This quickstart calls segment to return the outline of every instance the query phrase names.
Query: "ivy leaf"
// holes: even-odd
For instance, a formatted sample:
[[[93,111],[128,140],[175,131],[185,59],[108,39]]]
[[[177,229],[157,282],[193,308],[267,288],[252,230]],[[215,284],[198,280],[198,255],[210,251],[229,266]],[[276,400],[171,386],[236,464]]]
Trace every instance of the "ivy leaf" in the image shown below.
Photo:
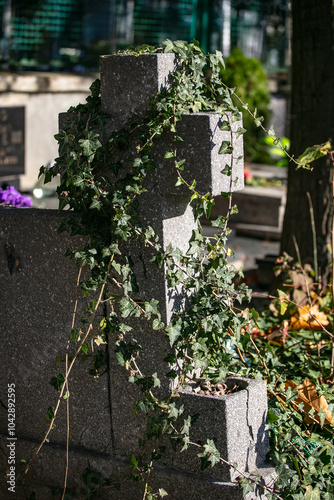
[[[314,161],[328,154],[331,150],[331,144],[328,140],[327,142],[319,145],[315,145],[306,149],[303,154],[299,156],[297,160],[298,164],[297,169],[301,168],[310,169],[309,164]]]
[[[305,495],[304,500],[321,500],[320,492],[318,488],[312,489],[311,485],[307,488],[308,490]]]
[[[230,131],[231,128],[229,122],[226,120],[224,120],[221,124],[219,128],[221,129],[219,130],[226,131]]]
[[[259,314],[253,307],[251,310],[252,317],[255,321],[256,320],[259,318]]]
[[[232,169],[230,165],[228,164],[226,164],[224,168],[221,172],[223,174],[229,176],[232,174]]]
[[[244,497],[249,493],[254,492],[255,487],[253,482],[252,481],[245,478],[239,478],[238,482],[240,487],[242,488],[243,496]]]
[[[221,148],[220,146],[219,154],[231,154],[233,151],[233,147],[231,145],[230,141],[222,141]]]
[[[168,53],[173,52],[174,48],[174,44],[170,39],[166,39],[163,43],[162,41],[162,45],[164,48],[164,52]]]
[[[175,403],[174,402],[170,404],[169,405],[169,411],[168,418],[171,419],[177,419],[179,415],[183,414],[184,408],[182,404],[180,408],[177,408]]]
[[[276,415],[276,414],[269,410],[268,413],[268,421],[270,424],[275,423],[278,419],[279,421],[279,416]]]
[[[260,127],[263,121],[264,121],[264,117],[262,116],[259,117],[254,120],[255,125],[258,127]]]
[[[204,451],[204,452],[197,455],[202,459],[201,469],[203,470],[209,466],[213,467],[216,464],[220,461],[220,454],[215,445],[214,441],[210,439],[207,439],[207,443],[203,445]]]
[[[170,150],[171,151],[166,152],[164,156],[165,159],[174,158],[175,156],[175,155],[174,151]]]
[[[225,69],[225,63],[224,61],[222,52],[218,50],[216,50],[215,53],[217,59],[220,64],[222,65],[223,69]]]
[[[155,318],[153,321],[152,326],[153,330],[159,330],[164,328],[164,323],[160,321],[160,319],[159,318]]]
[[[149,318],[150,318],[152,314],[154,314],[160,317],[159,310],[158,312],[158,307],[159,301],[155,299],[153,299],[149,302],[145,302],[145,311]]]
[[[82,139],[78,141],[79,144],[83,151],[84,156],[88,157],[93,158],[96,152],[102,145],[98,139],[99,135],[94,132],[90,131],[86,139]]]
[[[281,290],[278,290],[279,297],[280,303],[280,314],[283,315],[284,315],[286,310],[288,306],[288,302],[287,301],[288,297],[286,293]]]
[[[181,171],[182,171],[185,163],[185,159],[183,159],[179,161],[175,161],[175,167]]]
[[[241,135],[242,135],[246,132],[248,131],[245,128],[241,127],[240,126],[237,130],[236,136],[237,138]]]
[[[140,316],[140,312],[138,308],[134,302],[127,296],[126,296],[121,299],[119,306],[119,311],[122,317],[125,318],[132,316],[138,317]]]
[[[100,210],[102,207],[103,206],[101,201],[97,198],[94,198],[90,206],[88,207],[91,209],[95,209]]]
[[[170,342],[170,345],[173,346],[173,345],[176,340],[181,334],[181,328],[180,324],[174,324],[176,325],[171,324],[166,328],[166,332]]]
[[[50,406],[47,411],[46,416],[46,418],[50,420],[54,418],[55,414],[54,416],[54,407],[52,407]]]
[[[153,387],[161,387],[161,383],[159,378],[158,377],[157,373],[155,373],[152,375],[153,381]]]
[[[65,381],[65,379],[63,375],[59,373],[57,377],[52,377],[50,383],[50,385],[56,389],[58,393],[59,392],[60,392]]]
[[[190,243],[190,247],[186,254],[190,255],[197,254],[201,252],[201,247],[198,241],[191,241]]]

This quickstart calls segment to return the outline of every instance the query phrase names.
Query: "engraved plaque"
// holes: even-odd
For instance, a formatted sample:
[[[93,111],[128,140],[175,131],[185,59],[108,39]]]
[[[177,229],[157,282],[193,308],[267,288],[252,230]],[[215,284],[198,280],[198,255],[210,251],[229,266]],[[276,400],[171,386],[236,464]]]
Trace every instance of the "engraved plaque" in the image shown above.
[[[15,175],[24,173],[25,130],[25,107],[0,107],[0,176]]]

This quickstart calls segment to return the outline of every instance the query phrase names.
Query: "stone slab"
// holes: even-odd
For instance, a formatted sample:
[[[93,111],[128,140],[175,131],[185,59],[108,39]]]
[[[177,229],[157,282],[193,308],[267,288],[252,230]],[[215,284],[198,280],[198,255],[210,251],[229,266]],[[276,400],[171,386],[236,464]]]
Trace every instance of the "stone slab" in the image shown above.
[[[27,438],[41,439],[50,422],[45,417],[49,406],[55,406],[58,394],[49,382],[52,377],[64,372],[64,362],[57,366],[57,357],[65,356],[67,342],[71,329],[73,311],[76,295],[77,267],[64,255],[67,248],[73,244],[73,240],[63,232],[60,236],[57,232],[62,217],[57,212],[46,210],[3,208],[0,212],[0,336],[1,340],[0,363],[1,367],[0,376],[0,431],[7,433],[7,384],[15,383],[16,390],[16,433]],[[102,451],[112,449],[111,420],[109,400],[109,386],[107,374],[97,379],[88,373],[91,365],[89,360],[76,364],[72,374],[69,389],[70,414],[71,424],[70,443],[82,448]],[[51,441],[60,444],[66,441],[65,405],[63,401],[55,427],[51,434]],[[77,326],[83,326],[80,321],[86,302],[81,300],[77,313]]]
[[[86,468],[90,470],[93,483],[93,487],[101,483],[101,477],[106,478],[112,475],[121,482],[120,490],[109,488],[101,489],[93,496],[98,500],[140,500],[143,496],[144,483],[127,479],[129,472],[129,460],[114,454],[109,455],[84,451],[79,449],[71,448],[69,458],[69,466],[67,486],[70,493],[77,499],[86,498],[89,490],[82,480],[81,477]],[[249,494],[244,498],[241,490],[236,482],[224,482],[189,473],[183,472],[172,467],[167,467],[157,461],[149,478],[149,484],[155,493],[161,488],[168,492],[168,500],[243,500],[265,500],[265,495],[262,488],[256,488],[254,492]],[[31,491],[36,491],[36,500],[53,500],[52,489],[62,490],[64,482],[65,466],[65,451],[64,447],[46,444],[27,475],[25,481],[25,491],[30,495]],[[23,500],[27,498],[20,486],[16,486],[14,495],[8,491],[5,477],[7,473],[2,444],[4,436],[0,436],[0,469],[6,473],[0,476],[0,494],[2,500]],[[37,443],[32,440],[19,439],[17,443],[17,455],[26,457],[30,455]],[[276,474],[272,468],[264,468],[257,471],[262,478],[263,483],[270,487]],[[23,470],[17,462],[16,473],[21,475]]]
[[[286,194],[284,188],[274,188],[256,187],[247,186],[242,192],[234,193],[232,197],[232,203],[237,205],[238,209],[238,213],[231,216],[230,223],[231,227],[236,224],[248,224],[269,226],[281,228],[284,212]],[[212,213],[211,217],[215,219],[219,215],[225,215],[227,211],[228,205],[227,200],[219,196],[215,200],[215,205],[212,209]]]

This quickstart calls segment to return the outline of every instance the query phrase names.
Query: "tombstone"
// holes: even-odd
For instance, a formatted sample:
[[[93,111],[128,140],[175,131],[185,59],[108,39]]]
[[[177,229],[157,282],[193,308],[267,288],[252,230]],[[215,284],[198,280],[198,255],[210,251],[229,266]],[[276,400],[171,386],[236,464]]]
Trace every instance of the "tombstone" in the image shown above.
[[[0,244],[11,245],[13,256],[22,266],[13,274],[9,273],[5,255],[0,255],[1,303],[5,304],[0,313],[2,329],[2,387],[14,382],[17,390],[17,427],[16,456],[27,458],[40,439],[46,407],[50,401],[50,389],[47,382],[50,365],[55,369],[56,352],[63,353],[72,318],[72,308],[68,306],[75,299],[75,267],[62,256],[69,243],[69,236],[56,234],[61,215],[41,210],[18,211],[9,209],[0,213]],[[137,395],[134,385],[128,383],[126,371],[115,363],[114,339],[110,338],[107,348],[109,359],[109,373],[94,380],[81,364],[71,378],[71,394],[70,469],[68,485],[78,492],[78,478],[87,466],[105,476],[127,474],[129,454],[136,453],[143,422],[140,418],[133,419],[133,404]],[[201,439],[216,437],[226,460],[238,463],[239,470],[261,475],[265,481],[273,475],[273,469],[266,469],[265,456],[268,450],[266,387],[263,382],[239,379],[240,392],[217,398],[180,391],[180,400],[190,414],[200,412],[200,426],[194,429]],[[168,76],[175,66],[174,56],[170,54],[146,54],[140,57],[119,55],[101,57],[101,89],[103,110],[111,114],[108,130],[117,130],[134,111],[139,115],[145,112],[149,99],[168,82]],[[226,164],[231,164],[231,155],[218,155],[221,142],[228,139],[230,132],[220,130],[219,124],[224,118],[214,113],[200,113],[183,117],[178,132],[185,138],[178,153],[190,161],[184,175],[199,179],[198,190],[215,194],[243,187],[243,162],[235,162],[231,177],[224,176],[221,171]],[[170,244],[185,251],[195,225],[189,202],[190,194],[181,187],[174,187],[176,182],[160,154],[166,150],[164,141],[154,152],[158,168],[146,180],[147,193],[141,196],[143,222],[154,227],[164,248]],[[156,465],[152,477],[153,487],[166,489],[172,499],[242,499],[242,493],[235,480],[235,473],[228,466],[216,467],[201,475],[193,452],[180,456],[168,455]],[[168,289],[163,271],[150,264],[150,249],[133,245],[127,249],[131,253],[142,300],[158,299],[163,322],[169,323],[174,311],[183,306],[177,290]],[[37,485],[43,500],[50,498],[49,486],[62,486],[64,470],[66,435],[64,423],[56,421],[57,427],[37,459],[28,482]],[[163,383],[160,391],[167,393],[170,389],[164,374],[167,370],[164,361],[168,349],[167,340],[141,320],[133,320],[136,338],[145,348],[140,361],[148,375],[156,372]],[[140,484],[125,483],[119,492],[112,490],[112,498],[141,499]],[[2,460],[8,455],[5,444],[8,437],[7,416],[2,407],[0,423]],[[235,157],[242,156],[242,136],[236,137],[239,122],[233,122]],[[257,491],[246,498],[261,498],[261,492]],[[101,493],[100,498],[111,498],[110,492]],[[6,401],[6,390],[1,396],[1,401]],[[6,485],[0,483],[0,491],[5,491]]]
[[[24,157],[25,149],[25,108],[23,107],[13,106],[15,107],[4,107],[0,108],[0,183],[13,185],[19,189],[19,182],[18,175],[24,173],[25,169]]]

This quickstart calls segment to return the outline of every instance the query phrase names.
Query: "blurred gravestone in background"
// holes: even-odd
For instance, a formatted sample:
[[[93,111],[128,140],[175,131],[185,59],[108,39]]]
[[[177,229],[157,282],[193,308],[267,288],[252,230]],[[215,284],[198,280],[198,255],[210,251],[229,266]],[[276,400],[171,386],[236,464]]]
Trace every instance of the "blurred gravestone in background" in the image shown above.
[[[6,181],[3,178],[15,176],[24,173],[25,169],[25,111],[24,107],[8,107],[6,108],[0,108],[0,179],[2,183]]]

